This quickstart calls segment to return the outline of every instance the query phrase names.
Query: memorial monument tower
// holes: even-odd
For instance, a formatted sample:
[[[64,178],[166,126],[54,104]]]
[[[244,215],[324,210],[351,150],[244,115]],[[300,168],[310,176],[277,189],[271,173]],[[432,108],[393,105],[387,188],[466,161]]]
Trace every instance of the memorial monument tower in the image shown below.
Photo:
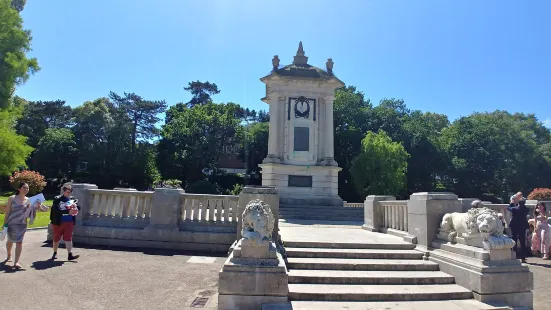
[[[267,186],[275,186],[281,198],[312,199],[317,198],[330,201],[332,205],[342,205],[342,201],[338,195],[338,173],[341,169],[334,159],[334,140],[333,109],[334,93],[336,89],[343,87],[344,83],[333,74],[333,60],[328,58],[325,70],[309,65],[301,41],[293,63],[280,68],[277,54],[272,61],[273,67],[271,73],[260,80],[266,84],[266,96],[261,100],[269,104],[270,117],[269,130],[268,155],[260,166],[262,170],[262,185]]]

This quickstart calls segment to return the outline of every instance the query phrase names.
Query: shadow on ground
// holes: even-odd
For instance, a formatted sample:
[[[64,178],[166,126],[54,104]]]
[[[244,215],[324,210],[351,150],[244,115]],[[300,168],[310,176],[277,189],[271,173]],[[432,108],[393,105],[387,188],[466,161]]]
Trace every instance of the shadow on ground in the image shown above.
[[[87,249],[110,251],[117,251],[128,252],[141,253],[146,255],[163,256],[198,256],[221,257],[227,257],[227,253],[217,253],[200,251],[180,250],[163,249],[143,248],[135,248],[114,246],[89,245],[85,244],[75,243],[74,246],[78,248]],[[43,243],[42,247],[51,247],[53,242],[47,241]],[[64,244],[60,244],[59,248],[64,248]]]

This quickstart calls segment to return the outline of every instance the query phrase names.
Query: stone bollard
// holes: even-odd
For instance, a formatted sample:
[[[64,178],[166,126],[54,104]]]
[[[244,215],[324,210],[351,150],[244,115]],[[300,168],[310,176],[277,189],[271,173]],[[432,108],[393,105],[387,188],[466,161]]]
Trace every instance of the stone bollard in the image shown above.
[[[378,207],[379,201],[393,200],[397,199],[393,196],[374,195],[370,195],[366,197],[364,204],[364,224],[362,227],[363,229],[374,232],[379,232],[383,225],[383,215],[382,210]]]
[[[462,212],[462,205],[455,194],[447,192],[422,192],[412,194],[407,202],[408,212],[408,233],[413,236],[417,237],[417,242],[419,246],[426,248],[430,247],[433,240],[436,236],[443,216],[447,213]]]
[[[179,212],[180,210],[180,195],[185,192],[183,189],[161,188],[156,188],[153,195],[152,202],[150,223],[146,228],[146,230],[179,230],[178,223],[180,216]]]
[[[279,242],[279,227],[278,223],[279,219],[279,196],[277,191],[275,187],[261,186],[247,186],[240,192],[239,199],[237,209],[237,215],[239,219],[241,217],[246,205],[251,201],[255,199],[259,199],[265,202],[270,208],[275,219],[275,223],[274,228],[272,234],[272,238],[275,242]],[[236,240],[240,240],[242,238],[241,234],[242,226],[242,222],[243,221],[239,220],[237,226],[237,233]]]
[[[248,203],[244,209],[243,228],[244,236],[237,243],[234,249],[230,254],[219,274],[218,291],[218,310],[260,310],[263,304],[276,304],[288,302],[288,279],[287,270],[283,259],[271,237],[271,233],[274,231],[275,219],[268,205],[260,200],[253,200]]]

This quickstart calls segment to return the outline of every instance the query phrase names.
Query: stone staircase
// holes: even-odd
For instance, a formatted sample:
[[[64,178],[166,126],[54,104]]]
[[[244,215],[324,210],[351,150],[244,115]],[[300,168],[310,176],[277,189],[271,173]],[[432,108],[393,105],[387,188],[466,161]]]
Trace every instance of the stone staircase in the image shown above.
[[[302,199],[281,199],[280,202],[279,213],[280,219],[287,221],[300,220],[323,221],[350,222],[363,222],[364,214],[363,208],[351,207],[344,207],[342,201],[334,201],[322,199],[314,199],[310,200]]]
[[[494,307],[475,301],[471,291],[455,284],[454,277],[440,271],[438,264],[422,259],[422,253],[414,250],[415,245],[406,243],[349,243],[290,241],[284,241],[287,258],[287,266],[289,270],[289,298],[291,304],[272,308],[267,306],[266,309],[447,309],[510,309],[506,307]]]

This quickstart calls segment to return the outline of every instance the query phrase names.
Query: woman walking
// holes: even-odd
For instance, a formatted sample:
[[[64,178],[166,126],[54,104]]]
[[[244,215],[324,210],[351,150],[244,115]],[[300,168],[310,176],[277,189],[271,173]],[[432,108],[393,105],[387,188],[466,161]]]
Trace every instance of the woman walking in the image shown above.
[[[25,183],[20,183],[15,194],[9,198],[7,203],[4,221],[4,225],[7,224],[8,230],[6,246],[7,256],[4,262],[11,262],[11,251],[14,243],[16,244],[15,257],[13,267],[16,269],[23,269],[19,263],[22,250],[22,244],[27,227],[27,219],[26,212],[28,208],[35,207],[29,205],[28,200],[26,196],[29,191],[29,186]]]
[[[539,202],[536,206],[535,215],[535,229],[532,240],[532,252],[535,253],[539,252],[543,255],[543,259],[549,260],[549,249],[550,245],[548,240],[549,236],[549,230],[550,228],[547,219],[546,208],[543,202]]]

